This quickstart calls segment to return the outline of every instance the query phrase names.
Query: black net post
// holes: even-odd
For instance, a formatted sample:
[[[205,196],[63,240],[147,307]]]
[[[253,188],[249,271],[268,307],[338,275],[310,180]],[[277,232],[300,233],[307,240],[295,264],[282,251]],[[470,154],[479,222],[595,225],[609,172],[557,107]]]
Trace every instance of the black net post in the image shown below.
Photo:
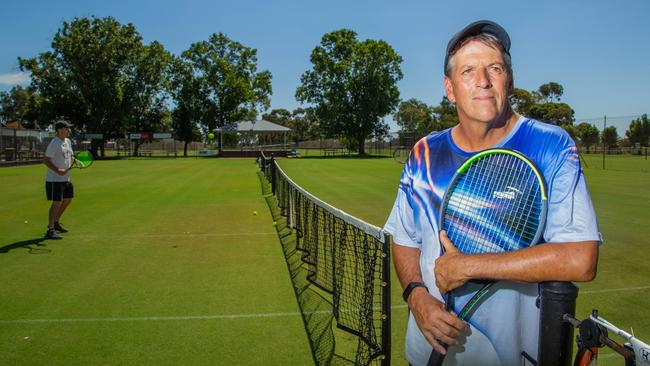
[[[390,341],[391,333],[391,303],[390,298],[391,294],[390,279],[390,244],[392,240],[391,235],[386,235],[384,239],[382,254],[382,287],[384,287],[382,297],[382,305],[383,309],[382,320],[382,341],[384,357],[381,362],[382,366],[389,366],[391,359],[391,346],[390,348],[391,340]]]
[[[571,325],[563,321],[564,314],[569,314],[575,316],[576,301],[578,293],[578,289],[572,282],[544,282],[539,284],[540,296],[540,329],[537,364],[539,366],[567,366],[571,365],[573,338],[573,329]]]

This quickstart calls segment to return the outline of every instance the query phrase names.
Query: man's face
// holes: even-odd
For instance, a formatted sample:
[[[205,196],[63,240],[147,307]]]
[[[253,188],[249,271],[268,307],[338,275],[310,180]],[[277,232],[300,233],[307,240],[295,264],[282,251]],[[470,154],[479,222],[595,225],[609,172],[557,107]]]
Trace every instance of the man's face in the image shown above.
[[[478,41],[471,41],[457,51],[453,58],[452,68],[450,77],[445,76],[444,84],[447,95],[450,101],[456,104],[459,117],[462,121],[470,121],[490,123],[507,110],[510,91],[509,84],[509,75],[500,51]]]
[[[68,137],[70,133],[70,128],[66,127],[64,127],[57,130],[57,133],[60,138],[63,139]]]

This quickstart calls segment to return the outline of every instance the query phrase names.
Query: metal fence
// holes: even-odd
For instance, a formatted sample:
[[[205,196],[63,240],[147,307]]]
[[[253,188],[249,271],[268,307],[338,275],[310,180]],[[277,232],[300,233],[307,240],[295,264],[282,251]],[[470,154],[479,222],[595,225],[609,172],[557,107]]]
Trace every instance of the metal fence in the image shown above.
[[[5,162],[37,160],[42,159],[44,153],[47,146],[53,137],[53,133],[39,130],[22,129],[0,128],[0,162]]]

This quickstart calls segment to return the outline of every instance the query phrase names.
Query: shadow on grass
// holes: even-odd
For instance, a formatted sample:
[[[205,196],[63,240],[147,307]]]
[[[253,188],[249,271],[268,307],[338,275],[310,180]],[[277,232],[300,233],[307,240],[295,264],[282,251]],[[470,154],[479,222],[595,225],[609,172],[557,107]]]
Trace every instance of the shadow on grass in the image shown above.
[[[262,186],[262,192],[274,221],[296,297],[310,345],[315,364],[333,364],[337,360],[351,364],[350,360],[342,357],[336,353],[336,342],[333,330],[334,319],[332,303],[323,296],[323,292],[316,289],[308,279],[309,270],[302,259],[302,252],[296,248],[296,238],[295,231],[290,228],[286,218],[281,214],[276,197],[272,194],[270,184],[262,173],[257,172]]]
[[[21,241],[6,245],[0,248],[0,253],[7,253],[12,250],[21,248],[28,249],[30,254],[43,254],[50,253],[52,250],[45,248],[40,247],[46,247],[46,245],[41,243],[46,240],[43,236],[35,239]]]
[[[380,159],[387,159],[392,158],[392,156],[384,155],[372,155],[368,154],[364,155],[354,154],[348,155],[336,155],[332,156],[314,155],[313,156],[307,155],[306,156],[302,155],[298,159],[340,159],[357,160]]]

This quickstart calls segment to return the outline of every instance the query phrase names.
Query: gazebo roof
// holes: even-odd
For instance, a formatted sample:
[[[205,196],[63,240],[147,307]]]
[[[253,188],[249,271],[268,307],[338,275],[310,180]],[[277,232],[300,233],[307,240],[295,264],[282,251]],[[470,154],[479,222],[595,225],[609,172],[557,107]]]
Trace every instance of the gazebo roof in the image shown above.
[[[256,120],[254,121],[239,121],[235,123],[218,128],[213,130],[215,132],[288,132],[292,130],[287,127],[268,121],[264,120]]]

